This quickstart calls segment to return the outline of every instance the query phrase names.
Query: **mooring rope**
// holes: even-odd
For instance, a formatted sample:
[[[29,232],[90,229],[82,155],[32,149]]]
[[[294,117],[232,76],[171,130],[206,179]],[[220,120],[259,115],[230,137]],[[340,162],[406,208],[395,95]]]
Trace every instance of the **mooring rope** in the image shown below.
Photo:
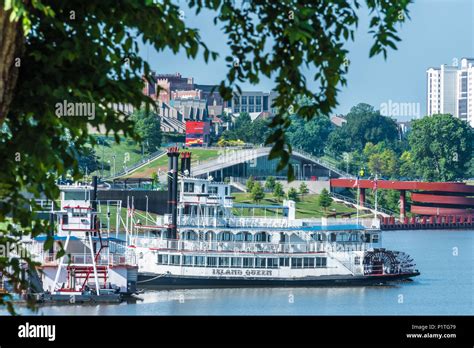
[[[139,281],[137,281],[137,284],[140,283],[148,282],[154,280],[165,276],[170,274],[170,272],[167,272],[167,273],[160,275],[157,276],[150,279]]]

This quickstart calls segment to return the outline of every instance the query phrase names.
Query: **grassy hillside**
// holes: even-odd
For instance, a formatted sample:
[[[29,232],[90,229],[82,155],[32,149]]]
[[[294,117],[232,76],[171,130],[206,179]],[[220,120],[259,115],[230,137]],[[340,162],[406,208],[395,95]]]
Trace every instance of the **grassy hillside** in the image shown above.
[[[96,156],[98,157],[98,162],[103,163],[104,171],[104,176],[110,175],[113,169],[114,157],[115,155],[115,173],[119,172],[123,170],[125,166],[129,166],[139,161],[142,156],[142,149],[140,145],[134,141],[122,137],[120,144],[115,143],[115,139],[112,137],[106,137],[102,136],[98,138],[98,143],[95,147]],[[99,174],[103,166],[99,164],[99,169],[92,174]],[[105,146],[101,139],[105,138]]]
[[[296,202],[296,218],[319,218],[325,215],[325,210],[319,205],[318,200],[319,195],[315,194],[310,194]],[[276,216],[276,209],[249,209],[233,208],[233,214],[241,216],[251,216],[255,213],[255,216],[268,216],[266,217]],[[356,209],[342,204],[333,202],[331,206],[327,210],[328,215],[336,213],[339,218],[343,214],[349,213],[356,214]],[[243,203],[252,204],[254,203],[248,193],[233,193],[235,203]],[[267,205],[281,204],[281,201],[279,202],[274,198],[272,194],[267,193],[264,199],[259,203]],[[278,212],[278,216],[281,216],[281,208]],[[360,217],[365,217],[361,213]]]
[[[137,170],[131,174],[126,176],[128,178],[150,178],[153,173],[158,171],[158,169],[164,171],[167,169],[168,161],[168,156],[163,156]],[[192,163],[196,164],[199,160],[200,162],[208,160],[218,157],[219,150],[213,149],[193,148],[188,150],[192,153],[191,160],[192,158]]]

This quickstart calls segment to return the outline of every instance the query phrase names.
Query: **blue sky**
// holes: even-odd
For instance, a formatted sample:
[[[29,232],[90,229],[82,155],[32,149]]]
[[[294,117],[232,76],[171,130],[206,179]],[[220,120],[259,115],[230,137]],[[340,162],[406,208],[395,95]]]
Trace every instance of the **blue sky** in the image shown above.
[[[398,43],[398,51],[391,50],[386,61],[382,56],[369,59],[368,55],[372,40],[368,32],[368,14],[361,11],[359,27],[354,42],[348,44],[351,65],[347,76],[348,84],[341,89],[338,98],[339,104],[333,112],[346,114],[352,106],[360,102],[365,102],[379,108],[382,103],[394,102],[403,103],[420,103],[422,115],[426,113],[426,77],[425,72],[428,67],[452,63],[454,58],[474,57],[474,0],[415,0],[410,9],[410,20],[398,29],[402,41]],[[171,73],[180,72],[184,77],[193,76],[196,83],[205,84],[217,83],[225,77],[227,71],[224,57],[228,53],[225,37],[212,21],[213,15],[209,12],[204,12],[197,16],[187,8],[183,8],[186,24],[200,30],[202,38],[210,49],[220,52],[220,59],[207,65],[201,57],[190,61],[183,52],[173,55],[171,51],[157,52],[151,48],[141,47],[141,55],[148,59],[153,69],[161,73]],[[242,83],[241,88],[249,90],[270,90],[275,84],[270,80],[264,79],[256,86]],[[307,80],[313,80],[309,71]]]

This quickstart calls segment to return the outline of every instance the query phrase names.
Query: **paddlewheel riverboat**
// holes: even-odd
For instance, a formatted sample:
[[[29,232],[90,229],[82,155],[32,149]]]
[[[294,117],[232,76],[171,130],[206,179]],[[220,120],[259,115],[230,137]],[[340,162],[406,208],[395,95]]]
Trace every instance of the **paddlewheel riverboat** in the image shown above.
[[[180,154],[177,148],[170,148],[168,152],[169,160],[168,183],[168,214],[152,224],[140,224],[131,217],[131,227],[127,245],[135,253],[138,265],[138,287],[145,288],[261,287],[362,285],[379,284],[408,279],[419,275],[412,258],[403,252],[387,250],[382,247],[382,234],[379,228],[366,228],[353,220],[330,220],[326,219],[308,220],[295,218],[295,202],[287,200],[279,207],[255,205],[245,207],[262,209],[279,208],[282,212],[279,217],[250,217],[234,216],[233,210],[244,207],[234,204],[229,184],[191,176],[190,153],[184,153],[181,160],[181,169],[178,173],[178,159]]]

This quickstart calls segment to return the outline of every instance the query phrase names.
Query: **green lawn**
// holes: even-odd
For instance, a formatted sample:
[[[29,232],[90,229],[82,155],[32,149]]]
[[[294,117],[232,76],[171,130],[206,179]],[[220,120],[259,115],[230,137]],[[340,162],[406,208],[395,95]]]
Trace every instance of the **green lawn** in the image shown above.
[[[99,165],[99,169],[93,173],[99,175],[102,168],[101,162],[104,166],[104,176],[108,176],[113,172],[114,158],[115,155],[115,172],[117,173],[123,170],[125,166],[130,166],[139,161],[142,156],[142,148],[137,142],[121,137],[121,141],[118,145],[113,137],[106,137],[106,143],[104,146],[101,141],[102,137],[98,140],[98,144],[95,146],[96,156],[98,157]]]
[[[153,161],[139,169],[130,174],[125,177],[130,178],[150,178],[153,172],[157,172],[159,168],[163,171],[167,170],[168,160],[168,156],[163,156]],[[219,151],[220,150],[212,149],[193,148],[188,150],[192,153],[191,159],[194,164],[198,161],[202,162],[208,160],[218,157]]]
[[[296,218],[319,218],[324,216],[325,212],[323,208],[319,206],[318,199],[319,195],[315,194],[305,196],[296,203]],[[249,209],[233,208],[233,215],[244,216],[266,216],[268,217],[275,216],[277,211],[279,216],[281,216],[281,209]],[[356,214],[356,209],[342,204],[333,202],[331,206],[327,210],[327,214],[336,213],[339,218],[344,213],[351,213]],[[253,202],[248,193],[233,193],[235,203],[248,203],[252,204],[256,202]],[[264,198],[259,204],[270,205],[281,204],[281,201],[278,203],[271,193],[267,193]],[[360,217],[365,217],[364,215],[360,215]]]

